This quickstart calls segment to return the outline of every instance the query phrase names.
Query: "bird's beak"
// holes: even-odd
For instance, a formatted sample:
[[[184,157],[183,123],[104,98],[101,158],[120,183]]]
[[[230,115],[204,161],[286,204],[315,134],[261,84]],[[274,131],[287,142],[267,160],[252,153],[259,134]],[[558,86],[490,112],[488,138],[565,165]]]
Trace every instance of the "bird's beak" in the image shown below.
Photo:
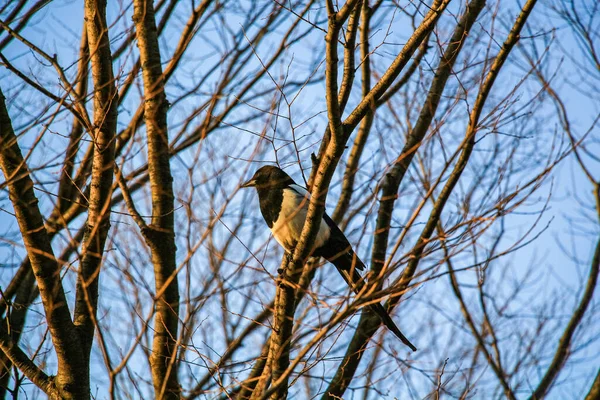
[[[256,186],[256,182],[255,179],[251,178],[251,179],[247,181],[241,185],[241,188],[245,188],[252,187]]]

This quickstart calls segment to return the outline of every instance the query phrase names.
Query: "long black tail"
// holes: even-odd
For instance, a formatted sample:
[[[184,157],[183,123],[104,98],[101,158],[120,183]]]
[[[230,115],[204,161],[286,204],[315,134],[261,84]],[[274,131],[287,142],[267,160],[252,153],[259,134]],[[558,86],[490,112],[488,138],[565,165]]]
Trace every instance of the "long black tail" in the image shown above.
[[[360,270],[364,269],[364,265],[354,253],[350,259],[351,263],[348,263],[347,257],[341,257],[331,260],[346,282],[353,290],[357,294],[361,291],[365,284],[357,269]],[[371,310],[377,314],[385,326],[390,330],[406,345],[414,351],[418,350],[402,333],[391,318],[381,303],[375,303],[369,306]],[[351,268],[353,264],[355,268]]]

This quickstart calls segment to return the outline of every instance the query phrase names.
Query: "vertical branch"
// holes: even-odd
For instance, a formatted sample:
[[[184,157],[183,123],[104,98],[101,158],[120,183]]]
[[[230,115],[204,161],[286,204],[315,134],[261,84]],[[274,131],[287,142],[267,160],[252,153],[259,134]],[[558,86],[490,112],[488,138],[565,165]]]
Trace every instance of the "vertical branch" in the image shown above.
[[[402,276],[398,287],[400,296],[407,289],[421,259],[424,250],[435,228],[442,226],[439,224],[442,211],[469,160],[475,144],[475,139],[482,111],[488,97],[501,69],[508,57],[512,49],[518,41],[520,33],[537,0],[529,0],[523,7],[502,47],[496,56],[481,86],[471,112],[465,138],[461,146],[463,150],[448,180],[444,186],[438,198],[435,202],[429,218],[412,252],[412,256]],[[494,362],[477,331],[473,322],[470,318],[452,271],[452,266],[447,256],[449,269],[451,270],[451,282],[456,295],[461,301],[463,313],[478,341],[490,365],[496,374],[503,387],[506,396],[511,399],[515,398],[500,364]],[[399,295],[389,301],[392,308],[399,300]]]
[[[475,0],[467,4],[467,8],[456,27],[451,38],[448,46],[442,56],[429,90],[427,97],[414,128],[409,134],[406,142],[397,160],[391,169],[386,175],[381,191],[380,206],[378,211],[372,257],[372,268],[375,274],[379,275],[384,265],[389,235],[389,227],[399,187],[411,163],[414,156],[427,132],[436,112],[444,89],[450,76],[455,62],[465,42],[469,32],[479,14],[485,5],[485,1]]]
[[[408,62],[414,53],[433,30],[440,16],[450,2],[450,0],[435,1],[434,5],[424,17],[422,22],[414,32],[381,78],[361,101],[352,111],[343,122],[342,127],[344,135],[347,140],[354,130],[372,108],[385,95]],[[317,155],[318,162],[322,160],[329,144],[331,119]],[[312,187],[314,177],[312,174],[309,183],[309,187]],[[333,10],[333,4],[328,2],[328,9]],[[330,24],[337,19],[330,17]],[[345,5],[343,9],[347,11]]]
[[[331,121],[339,120],[341,123],[341,117],[347,104],[352,88],[355,76],[355,47],[362,1],[354,0],[345,4],[340,12],[336,14],[333,3],[327,1],[327,9],[329,21],[327,34],[325,38],[326,46],[326,68],[325,73],[327,110],[329,119],[318,151],[318,155],[313,162],[313,168],[308,183],[308,188],[311,189],[314,183],[315,176],[318,170],[318,165],[327,151],[331,139],[332,125]],[[343,75],[339,91],[337,83],[338,69],[338,63],[337,44],[341,27],[348,16],[349,18],[345,38]]]
[[[63,213],[72,206],[71,202],[77,196],[76,189],[71,177],[74,169],[75,161],[84,127],[79,118],[75,117],[73,123],[59,183],[57,203],[46,224],[51,227],[48,235],[51,242],[57,231],[53,229],[57,223],[64,224]],[[10,328],[10,333],[12,340],[18,343],[22,332],[29,306],[34,299],[31,293],[36,293],[35,280],[29,261],[26,257],[10,286],[15,287],[16,293],[13,302],[14,308],[2,323],[8,324]],[[86,29],[84,22],[80,47],[76,91],[79,98],[83,100],[87,91],[89,52]],[[10,363],[1,355],[0,363],[4,364],[4,371],[0,371],[0,398],[4,398],[5,392],[10,374]],[[12,293],[6,293],[8,298],[12,297]],[[0,305],[0,311],[4,307]],[[22,272],[25,276],[20,276]]]
[[[156,399],[179,399],[180,388],[178,380],[176,358],[177,351],[179,300],[179,291],[176,273],[176,250],[174,228],[174,206],[173,183],[169,160],[169,145],[167,125],[167,115],[168,104],[164,90],[164,83],[154,10],[151,0],[135,0],[134,5],[134,20],[140,57],[144,87],[144,114],[148,143],[148,165],[152,199],[152,222],[143,233],[152,255],[152,261],[154,268],[156,293],[163,293],[156,301],[156,310],[153,345],[151,360],[152,376]]]
[[[350,203],[355,176],[361,156],[371,129],[375,111],[375,104],[372,103],[361,124],[348,159],[343,179],[341,194],[337,206],[332,215],[332,219],[338,223],[346,212]],[[361,7],[360,46],[362,82],[362,96],[366,97],[371,89],[371,75],[370,52],[369,40],[371,11],[367,0],[365,0]]]
[[[268,355],[270,351],[270,345],[272,334],[266,341],[264,346],[248,377],[245,381],[241,383],[239,391],[235,399],[243,400],[252,398],[253,393],[260,394],[264,393],[270,380],[264,370],[271,369],[267,364]]]
[[[265,342],[260,355],[254,365],[250,374],[242,384],[239,392],[237,398],[242,399],[247,399],[255,392],[255,397],[265,392],[271,380],[270,365],[266,364],[269,353],[272,334]],[[298,287],[295,292],[294,306],[297,307],[300,302],[307,292],[308,288],[314,277],[317,267],[317,260],[313,259],[303,270],[300,278],[293,277],[298,280]],[[266,313],[263,311],[259,316],[252,319],[254,321],[262,321]],[[275,301],[265,309],[267,310],[272,309],[275,303]],[[290,313],[294,316],[295,309]]]
[[[344,121],[343,127],[345,135],[349,136],[371,108],[373,101],[377,102],[386,92],[390,88],[394,81],[399,75],[421,43],[427,38],[435,26],[439,18],[451,0],[441,0],[435,2],[433,7],[431,7],[421,23],[415,30],[400,52],[380,79],[369,92],[348,116]]]
[[[82,122],[78,119],[74,118],[64,162],[59,183],[57,206],[56,212],[60,214],[64,212],[70,207],[75,195],[76,188],[74,187],[73,174],[76,158],[79,148],[80,140],[84,130]],[[84,22],[83,26],[79,56],[78,71],[78,81],[75,90],[80,99],[84,99],[87,93],[88,77],[89,70],[88,66],[89,62],[89,46],[87,38],[87,29]]]
[[[10,197],[23,240],[39,289],[48,325],[58,360],[58,372],[54,382],[61,397],[85,399],[89,396],[89,380],[80,372],[86,368],[81,351],[79,339],[72,321],[60,277],[60,268],[54,255],[33,188],[33,182],[17,141],[5,103],[4,95],[0,91],[0,164],[6,180]],[[10,359],[14,364],[17,359]],[[7,350],[3,345],[3,350]]]
[[[288,268],[292,264],[290,255],[286,254],[282,266],[287,263],[288,267],[283,272],[278,281],[275,300],[275,313],[273,321],[273,332],[270,337],[268,350],[267,363],[264,370],[252,395],[251,399],[260,399],[268,388],[269,384],[279,379],[286,370],[290,364],[289,357],[293,327],[293,322],[296,306],[296,293],[297,285],[302,271],[301,267],[294,269]],[[286,379],[276,390],[270,398],[274,400],[287,398],[288,388],[288,380]]]
[[[85,13],[87,33],[94,89],[94,127],[91,133],[93,144],[92,171],[89,200],[89,208],[83,243],[81,267],[77,282],[74,321],[79,331],[85,363],[84,368],[89,381],[89,360],[95,329],[98,298],[98,285],[102,258],[105,244],[110,225],[110,202],[112,194],[114,156],[115,146],[114,142],[117,120],[117,94],[112,67],[112,62],[106,17],[106,0],[86,0],[85,5]]]
[[[356,37],[357,35],[362,1],[359,0],[354,10],[349,17],[346,31],[344,47],[344,56],[343,77],[340,86],[338,98],[340,113],[343,113],[351,92],[355,77],[355,57]]]

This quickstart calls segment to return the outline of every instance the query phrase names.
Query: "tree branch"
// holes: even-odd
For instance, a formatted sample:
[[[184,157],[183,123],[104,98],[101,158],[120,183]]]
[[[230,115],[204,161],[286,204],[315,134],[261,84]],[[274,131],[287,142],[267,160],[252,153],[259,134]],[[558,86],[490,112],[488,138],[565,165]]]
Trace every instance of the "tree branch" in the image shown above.
[[[163,74],[153,4],[152,0],[134,0],[134,18],[144,85],[144,114],[148,143],[148,166],[152,199],[152,223],[142,232],[150,249],[154,270],[156,293],[163,293],[157,298],[152,355],[150,359],[156,399],[180,399],[180,387],[178,377],[178,366],[176,362],[179,318],[179,289],[176,274],[176,250],[174,226],[174,206],[173,179],[171,174],[167,120],[168,104],[164,90],[165,79]]]
[[[47,375],[36,365],[30,359],[18,346],[4,330],[3,328],[0,328],[0,348],[17,368],[33,383],[41,389],[52,399],[61,399],[60,393],[56,388],[51,378]]]
[[[561,337],[555,354],[546,372],[530,398],[530,400],[538,400],[544,398],[557,377],[570,354],[569,350],[571,345],[573,336],[577,328],[580,324],[587,309],[591,301],[597,285],[600,272],[600,237],[597,242],[588,277],[585,290],[578,306],[571,317]],[[600,184],[596,183],[594,193],[596,201],[596,207],[600,217]],[[594,391],[592,386],[590,392]]]
[[[94,88],[94,130],[89,132],[93,142],[92,172],[88,205],[88,214],[82,248],[83,255],[77,281],[74,316],[74,321],[79,332],[85,363],[85,373],[89,382],[89,360],[97,321],[96,317],[98,302],[98,285],[106,240],[110,226],[110,204],[113,187],[113,174],[115,151],[115,138],[117,123],[117,93],[112,66],[112,59],[106,19],[106,0],[94,0],[85,2],[85,11],[87,35]]]
[[[463,45],[467,35],[485,4],[485,0],[473,0],[468,4],[467,9],[456,27],[449,44],[441,60],[430,88],[427,98],[416,125],[408,137],[407,142],[391,171],[387,174],[382,188],[372,255],[371,268],[375,277],[380,277],[383,273],[384,262],[387,249],[390,223],[399,186],[416,150],[427,131],[435,113],[444,88],[449,77],[455,60]],[[331,383],[325,392],[323,398],[330,396],[342,396],[353,377],[369,340],[380,326],[379,318],[371,312],[363,312],[356,331]],[[375,282],[376,287],[380,287],[382,280],[378,278]],[[398,293],[406,289],[399,288]],[[425,25],[425,20],[420,28]]]
[[[86,367],[83,362],[79,339],[72,321],[60,277],[60,269],[53,252],[33,188],[33,183],[17,142],[7,110],[3,93],[0,90],[0,166],[5,176],[11,200],[31,265],[39,287],[46,318],[58,360],[58,374],[56,378],[57,389],[63,398],[75,398],[84,399],[89,396],[89,383],[81,373]]]

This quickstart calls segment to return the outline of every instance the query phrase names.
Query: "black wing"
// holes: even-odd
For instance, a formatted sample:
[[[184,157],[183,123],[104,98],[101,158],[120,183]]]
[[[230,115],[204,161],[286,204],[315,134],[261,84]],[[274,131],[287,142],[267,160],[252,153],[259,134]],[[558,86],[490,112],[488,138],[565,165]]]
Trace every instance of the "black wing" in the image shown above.
[[[386,327],[390,330],[406,345],[413,351],[417,351],[417,349],[403,334],[391,318],[384,306],[378,302],[368,306],[380,319]],[[339,272],[347,283],[357,294],[361,291],[365,284],[363,279],[359,273],[355,270],[351,271],[339,267],[334,262]]]
[[[330,237],[323,245],[315,250],[313,254],[315,256],[320,256],[331,262],[337,267],[349,271],[353,269],[364,270],[365,266],[354,252],[351,245],[343,233],[330,217],[324,212],[322,223],[326,223],[330,229]]]
[[[322,222],[326,222],[330,229],[330,238],[324,245],[314,251],[314,255],[323,257],[336,266],[336,268],[353,291],[358,294],[365,285],[364,280],[357,270],[365,270],[365,265],[354,252],[350,244],[344,234],[325,212]],[[385,326],[389,329],[406,345],[414,351],[418,349],[406,338],[395,324],[381,303],[374,303],[368,307],[378,316]]]

